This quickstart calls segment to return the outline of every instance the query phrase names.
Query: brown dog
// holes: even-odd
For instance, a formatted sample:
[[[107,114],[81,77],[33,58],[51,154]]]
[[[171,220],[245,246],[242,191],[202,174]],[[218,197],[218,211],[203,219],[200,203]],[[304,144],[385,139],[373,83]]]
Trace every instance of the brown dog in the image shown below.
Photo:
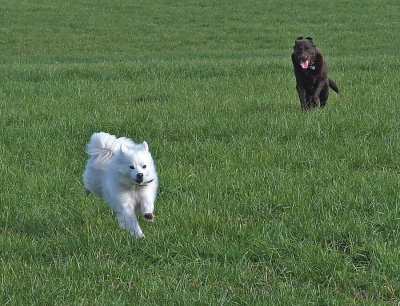
[[[329,95],[329,86],[336,92],[339,92],[338,88],[334,81],[329,78],[327,74],[327,65],[321,52],[317,50],[311,37],[307,37],[304,41],[302,37],[298,37],[295,42],[294,51],[292,55],[292,60],[294,68],[294,72],[296,79],[296,87],[299,97],[302,109],[306,111],[318,106],[318,98],[322,109],[325,106]]]

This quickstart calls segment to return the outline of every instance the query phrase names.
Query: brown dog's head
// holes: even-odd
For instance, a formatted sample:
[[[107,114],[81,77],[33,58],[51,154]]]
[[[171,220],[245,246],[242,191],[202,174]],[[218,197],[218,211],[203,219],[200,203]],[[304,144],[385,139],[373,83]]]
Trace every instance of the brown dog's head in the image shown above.
[[[316,50],[315,46],[311,37],[308,37],[303,40],[303,37],[298,37],[295,42],[294,51],[294,57],[296,58],[302,69],[306,70],[314,61],[315,60]]]

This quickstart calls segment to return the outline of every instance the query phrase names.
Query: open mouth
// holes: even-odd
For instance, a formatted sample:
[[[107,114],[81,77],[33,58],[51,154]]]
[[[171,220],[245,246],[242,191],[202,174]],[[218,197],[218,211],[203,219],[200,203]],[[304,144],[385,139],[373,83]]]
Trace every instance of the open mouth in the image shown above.
[[[301,64],[302,69],[307,69],[309,65],[309,62],[311,61],[307,60],[305,61],[300,61],[300,66]]]

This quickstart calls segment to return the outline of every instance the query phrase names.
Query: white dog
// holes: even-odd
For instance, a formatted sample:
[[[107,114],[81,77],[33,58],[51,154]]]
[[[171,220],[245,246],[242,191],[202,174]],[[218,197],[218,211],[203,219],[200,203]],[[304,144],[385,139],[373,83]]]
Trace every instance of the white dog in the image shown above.
[[[93,193],[103,198],[112,208],[115,212],[121,227],[126,229],[133,235],[139,238],[143,238],[144,236],[137,219],[136,212],[141,211],[145,219],[153,221],[154,217],[153,213],[158,184],[158,178],[154,162],[146,142],[140,144],[136,144],[131,140],[125,137],[117,138],[113,135],[101,132],[92,135],[86,151],[90,156],[83,174],[83,179],[87,194]]]

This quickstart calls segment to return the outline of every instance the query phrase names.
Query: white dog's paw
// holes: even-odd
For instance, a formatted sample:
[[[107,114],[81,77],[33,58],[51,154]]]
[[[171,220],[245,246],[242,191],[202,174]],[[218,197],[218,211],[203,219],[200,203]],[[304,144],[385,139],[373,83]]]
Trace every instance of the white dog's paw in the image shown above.
[[[143,233],[137,234],[139,233],[137,233],[133,234],[134,238],[135,236],[136,238],[142,240],[140,239],[145,239],[145,235]]]
[[[151,213],[146,213],[148,214],[144,214],[144,217],[147,221],[154,222],[154,215]]]
[[[144,239],[145,237],[145,236],[141,230],[140,231],[130,230],[130,234],[134,237],[138,239]]]

